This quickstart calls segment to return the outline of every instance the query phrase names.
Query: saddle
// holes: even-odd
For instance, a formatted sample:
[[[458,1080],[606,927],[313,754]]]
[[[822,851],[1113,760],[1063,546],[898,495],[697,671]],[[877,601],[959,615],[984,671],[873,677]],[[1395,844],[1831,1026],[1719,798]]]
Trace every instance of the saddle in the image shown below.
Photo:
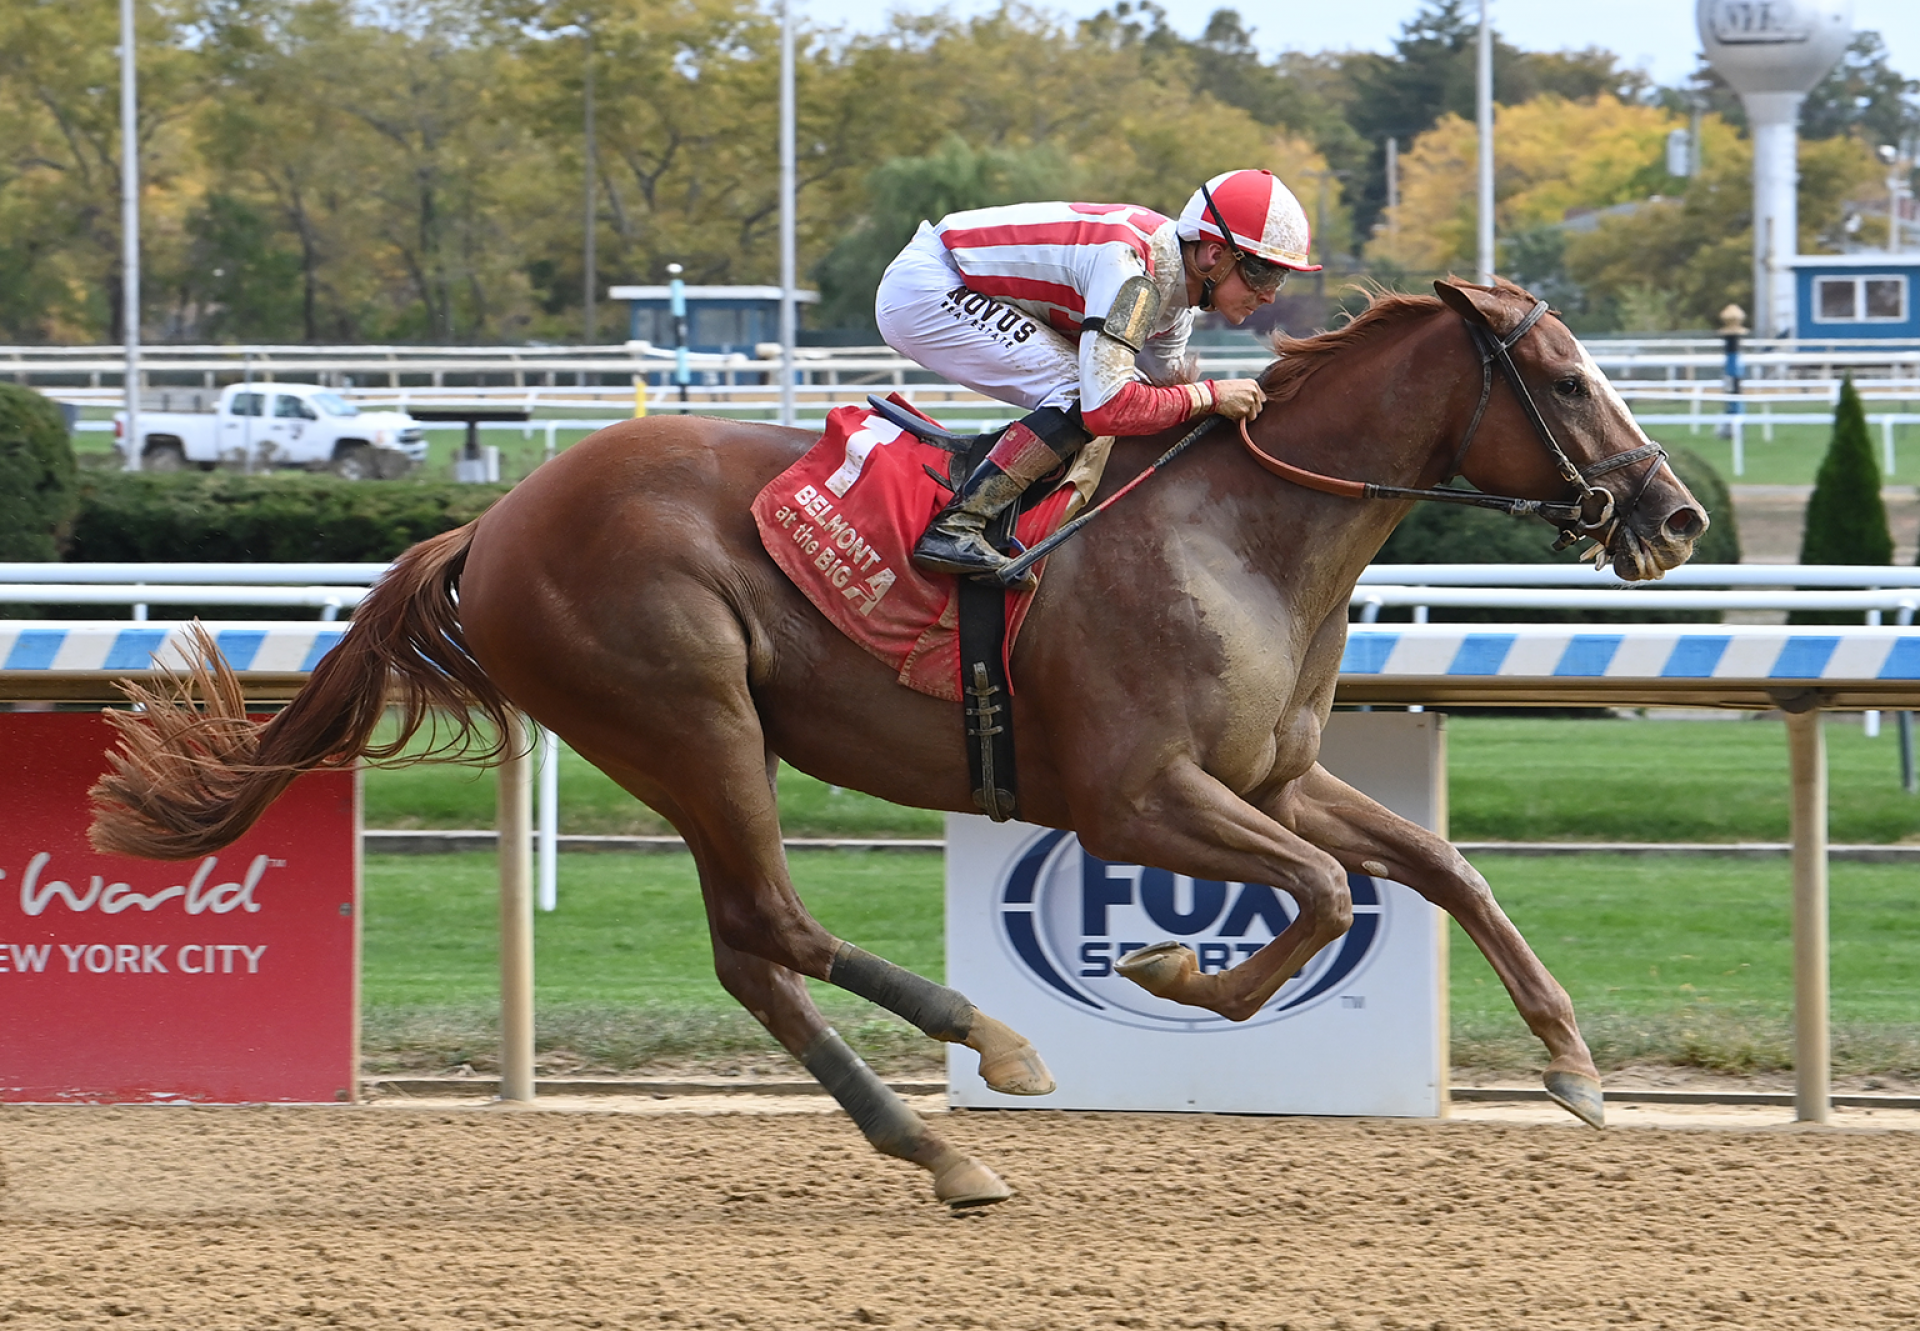
[[[789,579],[845,636],[893,669],[900,684],[965,707],[975,802],[990,818],[1011,818],[1016,803],[1007,660],[1033,600],[1032,594],[919,570],[911,564],[911,548],[956,487],[985,456],[996,437],[951,433],[896,396],[830,411],[822,437],[800,460],[763,489],[751,507],[764,546]],[[1097,486],[1112,440],[1100,439],[1084,448],[1071,465],[1037,483],[989,529],[989,540],[1011,553],[1036,543],[1069,519]]]

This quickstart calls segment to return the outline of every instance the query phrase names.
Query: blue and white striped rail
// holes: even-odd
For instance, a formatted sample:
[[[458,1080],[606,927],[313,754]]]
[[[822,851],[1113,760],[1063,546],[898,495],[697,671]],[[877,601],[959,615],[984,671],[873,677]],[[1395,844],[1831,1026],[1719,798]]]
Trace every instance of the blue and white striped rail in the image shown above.
[[[111,686],[112,679],[150,675],[157,668],[178,669],[191,662],[187,623],[0,620],[0,698],[49,698],[93,702],[117,697]],[[224,656],[250,690],[266,696],[289,693],[344,634],[345,623],[259,621],[206,625]]]
[[[1380,625],[1351,625],[1341,668],[1341,702],[1462,703],[1590,703],[1598,705],[1655,705],[1663,702],[1731,706],[1767,706],[1779,696],[1819,689],[1823,706],[1868,708],[1920,706],[1920,630],[1912,627],[1717,625],[1622,625],[1618,626],[1434,624]]]

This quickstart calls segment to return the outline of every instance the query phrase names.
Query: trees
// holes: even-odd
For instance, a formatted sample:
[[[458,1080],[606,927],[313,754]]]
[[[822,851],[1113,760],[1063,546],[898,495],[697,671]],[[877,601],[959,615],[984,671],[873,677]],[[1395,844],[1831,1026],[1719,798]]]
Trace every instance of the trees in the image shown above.
[[[1643,198],[1663,179],[1664,136],[1679,122],[1670,114],[1651,107],[1626,104],[1607,94],[1583,103],[1548,94],[1519,105],[1496,108],[1495,133],[1500,149],[1495,187],[1498,231],[1507,236],[1562,222],[1574,209],[1593,211]],[[1391,234],[1377,234],[1367,253],[1407,269],[1437,271],[1474,261],[1477,128],[1470,122],[1450,112],[1430,131],[1420,136],[1403,158],[1401,197]]]
[[[99,35],[117,32],[117,10],[110,0],[72,0],[68,3],[0,5],[0,237],[0,271],[18,280],[0,282],[0,326],[10,338],[75,338],[99,328],[117,339],[122,315],[118,71],[114,45]],[[179,244],[189,192],[190,152],[179,121],[198,95],[198,63],[171,38],[181,15],[164,0],[137,8],[142,85],[138,136],[147,252],[162,257]]]
[[[1688,181],[1679,197],[1648,200],[1633,210],[1599,218],[1591,231],[1568,236],[1565,270],[1584,290],[1590,327],[1653,331],[1714,326],[1718,310],[1729,302],[1752,308],[1751,147],[1716,117],[1704,118],[1705,168]],[[1873,180],[1877,167],[1870,149],[1851,137],[1800,143],[1798,200],[1801,250],[1810,252],[1839,237],[1845,198],[1861,184]]]
[[[777,275],[777,25],[761,0],[139,0],[146,328],[166,340],[509,340],[577,337],[584,291],[582,185],[594,173],[599,281],[657,281],[674,261],[696,282],[770,282]],[[1242,10],[1215,9],[1196,38],[1181,35],[1154,0],[1124,0],[1078,24],[1008,1],[984,14],[902,13],[881,33],[799,32],[799,263],[831,290],[818,315],[865,322],[864,288],[914,212],[1043,192],[1178,208],[1199,179],[1234,166],[1269,166],[1295,188],[1338,263],[1380,220],[1384,140],[1399,138],[1408,170],[1398,225],[1367,248],[1381,275],[1469,258],[1474,16],[1467,0],[1429,0],[1389,52],[1292,52],[1265,60]],[[1743,290],[1746,190],[1737,120],[1708,117],[1708,172],[1687,183],[1665,178],[1657,136],[1687,108],[1603,51],[1529,53],[1497,41],[1503,268],[1541,286],[1586,325],[1696,323]],[[96,341],[118,335],[119,156],[112,0],[25,0],[0,8],[0,340]],[[1837,239],[1842,200],[1872,187],[1860,149],[1904,131],[1908,83],[1867,36],[1808,103],[1808,130],[1834,136],[1804,155],[1803,213],[1813,242]],[[586,161],[581,108],[588,48],[596,71],[598,150]]]

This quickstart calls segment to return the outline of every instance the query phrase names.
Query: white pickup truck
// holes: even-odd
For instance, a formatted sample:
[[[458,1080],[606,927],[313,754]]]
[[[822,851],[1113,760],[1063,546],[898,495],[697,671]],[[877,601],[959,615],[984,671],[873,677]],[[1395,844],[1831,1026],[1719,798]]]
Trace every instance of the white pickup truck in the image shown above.
[[[331,471],[346,479],[396,478],[425,459],[428,447],[420,425],[403,411],[364,412],[322,386],[273,382],[227,386],[212,413],[140,412],[141,469],[151,471],[177,471],[192,465],[208,471],[223,463],[264,469],[291,467]],[[124,448],[125,413],[118,413],[114,432]]]

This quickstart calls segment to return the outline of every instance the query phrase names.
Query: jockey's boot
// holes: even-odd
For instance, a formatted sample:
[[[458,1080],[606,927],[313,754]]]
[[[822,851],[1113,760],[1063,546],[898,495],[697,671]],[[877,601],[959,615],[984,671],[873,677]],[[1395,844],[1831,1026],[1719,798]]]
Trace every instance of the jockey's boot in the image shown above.
[[[1029,486],[1070,458],[1090,439],[1076,409],[1041,408],[1005,429],[984,460],[960,486],[917,543],[912,558],[916,566],[928,571],[992,579],[1010,560],[990,543],[985,534],[986,525],[1017,501]],[[1037,584],[1030,575],[1015,588],[1030,591]]]

